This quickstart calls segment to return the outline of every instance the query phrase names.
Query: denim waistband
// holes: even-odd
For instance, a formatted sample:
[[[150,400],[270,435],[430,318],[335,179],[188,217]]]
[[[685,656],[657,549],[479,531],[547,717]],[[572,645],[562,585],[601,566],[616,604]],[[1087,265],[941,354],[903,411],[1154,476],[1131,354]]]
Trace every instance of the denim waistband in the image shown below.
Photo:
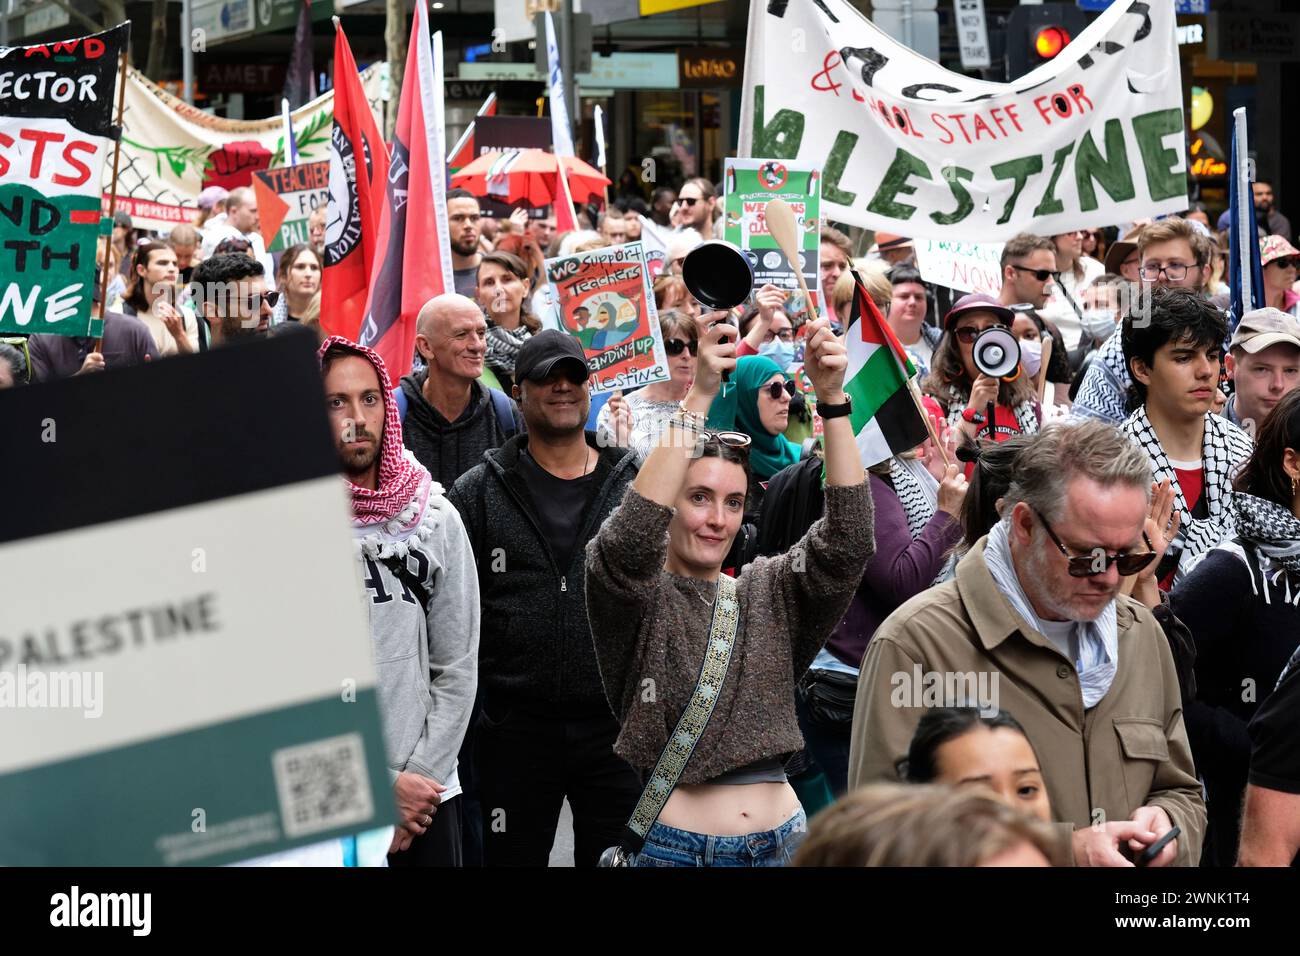
[[[657,821],[647,834],[646,841],[665,847],[703,855],[706,865],[714,855],[733,857],[747,855],[757,857],[778,851],[788,843],[801,840],[807,829],[805,813],[801,805],[785,822],[775,829],[736,836],[721,836],[698,833],[669,826]]]

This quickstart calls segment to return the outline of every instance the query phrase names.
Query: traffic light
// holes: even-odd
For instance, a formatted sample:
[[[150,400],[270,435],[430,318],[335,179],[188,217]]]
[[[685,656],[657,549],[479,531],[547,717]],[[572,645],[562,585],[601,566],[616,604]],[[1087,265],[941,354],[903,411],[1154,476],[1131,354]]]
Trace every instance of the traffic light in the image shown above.
[[[1085,13],[1077,5],[1065,3],[1045,3],[1017,6],[1010,11],[1006,24],[1006,61],[1008,81],[1016,79],[1040,65],[1057,57],[1071,41],[1081,33],[1088,23]]]

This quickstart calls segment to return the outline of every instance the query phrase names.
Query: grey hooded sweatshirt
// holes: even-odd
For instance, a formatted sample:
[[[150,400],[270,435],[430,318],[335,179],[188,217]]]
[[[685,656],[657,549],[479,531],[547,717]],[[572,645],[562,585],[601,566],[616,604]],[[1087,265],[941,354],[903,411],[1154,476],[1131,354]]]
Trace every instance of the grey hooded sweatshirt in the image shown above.
[[[388,766],[393,781],[402,770],[431,778],[448,787],[441,799],[448,800],[461,792],[457,774],[457,755],[466,732],[476,692],[480,608],[476,563],[459,514],[434,482],[421,525],[405,540],[397,542],[359,530],[356,542],[365,589],[377,677],[378,700],[385,734]]]

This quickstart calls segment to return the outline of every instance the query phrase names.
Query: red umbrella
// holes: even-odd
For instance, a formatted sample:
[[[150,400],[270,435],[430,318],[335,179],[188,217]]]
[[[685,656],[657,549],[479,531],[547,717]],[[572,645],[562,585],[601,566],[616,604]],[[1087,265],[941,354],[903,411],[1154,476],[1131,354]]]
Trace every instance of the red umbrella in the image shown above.
[[[450,186],[466,189],[477,196],[495,198],[507,204],[522,202],[535,207],[550,205],[554,202],[558,191],[556,179],[559,167],[555,154],[539,149],[525,149],[484,153],[451,176]],[[573,157],[563,157],[562,162],[567,174],[570,190],[575,204],[603,198],[604,190],[611,182],[591,166]]]

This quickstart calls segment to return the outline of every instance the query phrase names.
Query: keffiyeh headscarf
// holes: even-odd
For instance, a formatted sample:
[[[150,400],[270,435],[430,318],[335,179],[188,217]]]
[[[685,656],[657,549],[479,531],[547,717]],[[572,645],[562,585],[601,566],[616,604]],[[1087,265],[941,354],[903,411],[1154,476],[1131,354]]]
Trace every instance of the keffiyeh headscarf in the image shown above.
[[[404,446],[400,419],[385,364],[376,352],[336,334],[325,339],[318,351],[318,360],[333,346],[341,346],[368,360],[376,368],[384,403],[384,428],[381,440],[377,489],[371,490],[358,486],[345,478],[351,497],[354,529],[377,545],[403,542],[420,528],[431,496],[441,496],[442,487],[433,482],[429,473]],[[399,553],[404,553],[406,548],[391,548]]]
[[[1270,583],[1285,602],[1300,605],[1300,588],[1292,585],[1300,582],[1300,522],[1291,511],[1269,500],[1241,492],[1232,492],[1229,501],[1231,514],[1236,528],[1238,539],[1251,545],[1256,554],[1267,604],[1272,600],[1268,590]]]
[[[1144,405],[1132,414],[1121,427],[1126,434],[1145,451],[1152,467],[1153,482],[1170,481],[1175,492],[1175,505],[1181,516],[1180,535],[1186,543],[1179,565],[1180,572],[1186,573],[1197,558],[1234,533],[1233,516],[1229,507],[1232,480],[1253,451],[1253,443],[1243,431],[1221,417],[1210,413],[1206,414],[1202,448],[1203,486],[1209,518],[1193,519],[1171,463],[1150,422]]]

